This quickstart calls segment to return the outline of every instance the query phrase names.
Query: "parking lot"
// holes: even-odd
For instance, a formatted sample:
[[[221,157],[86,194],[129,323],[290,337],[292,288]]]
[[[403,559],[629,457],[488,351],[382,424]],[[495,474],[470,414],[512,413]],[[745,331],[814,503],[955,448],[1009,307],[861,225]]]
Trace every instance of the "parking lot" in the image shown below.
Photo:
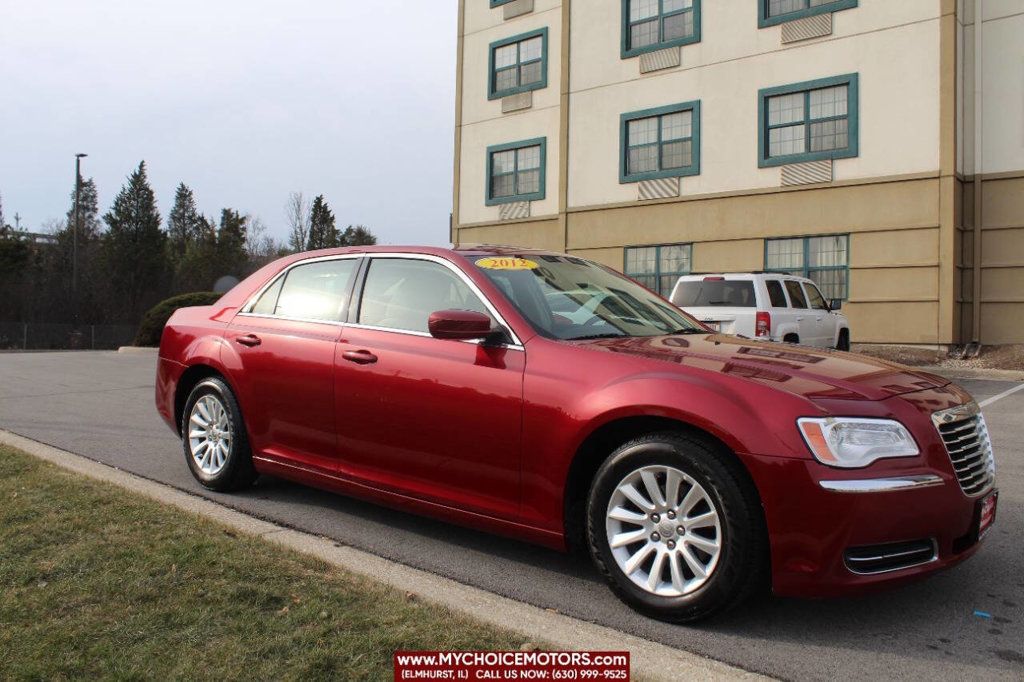
[[[177,439],[158,417],[153,406],[154,355],[91,352],[0,354],[0,427],[279,522],[507,596],[776,677],[808,679],[859,678],[1001,679],[1024,676],[1024,578],[1020,540],[1024,525],[1024,390],[1006,395],[1018,383],[977,379],[959,382],[980,401],[997,398],[983,407],[996,449],[1000,498],[997,522],[984,547],[972,560],[922,583],[869,597],[827,601],[764,598],[698,627],[669,625],[640,616],[613,597],[585,560],[264,477],[245,494],[223,495],[203,490],[190,476]]]

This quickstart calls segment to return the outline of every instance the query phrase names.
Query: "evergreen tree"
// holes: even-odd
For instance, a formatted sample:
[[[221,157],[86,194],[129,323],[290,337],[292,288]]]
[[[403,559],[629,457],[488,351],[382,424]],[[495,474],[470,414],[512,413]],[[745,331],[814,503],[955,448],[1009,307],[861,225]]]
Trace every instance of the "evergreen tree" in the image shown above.
[[[0,195],[0,235],[2,235],[7,231],[8,227],[4,216],[2,200],[2,195]]]
[[[340,241],[342,246],[360,246],[373,245],[377,244],[377,238],[369,229],[362,225],[358,225],[354,227],[350,225],[345,230]]]
[[[87,242],[98,237],[101,231],[102,225],[99,215],[97,187],[93,178],[86,178],[81,181],[79,197],[79,217],[80,221],[78,235],[79,243]],[[75,228],[75,188],[73,187],[70,193],[70,205],[66,215],[65,230],[69,231]]]
[[[110,229],[104,236],[104,254],[112,292],[114,296],[113,307],[123,319],[136,319],[148,305],[152,305],[162,289],[167,269],[165,245],[166,235],[160,228],[161,219],[157,209],[154,193],[148,181],[144,160],[131,175],[114,200],[112,207],[103,217]]]
[[[336,247],[341,245],[341,236],[335,224],[335,217],[322,195],[318,195],[313,202],[310,214],[309,229],[308,250],[312,250]]]
[[[200,238],[205,226],[205,220],[198,210],[193,192],[189,187],[182,182],[178,185],[175,196],[174,204],[168,216],[167,227],[168,237],[172,252],[172,256],[179,259],[184,256],[189,244]]]
[[[217,259],[222,271],[221,275],[230,275],[241,277],[246,270],[249,258],[246,249],[247,226],[248,216],[243,216],[237,211],[226,208],[222,210],[220,225],[217,236]]]

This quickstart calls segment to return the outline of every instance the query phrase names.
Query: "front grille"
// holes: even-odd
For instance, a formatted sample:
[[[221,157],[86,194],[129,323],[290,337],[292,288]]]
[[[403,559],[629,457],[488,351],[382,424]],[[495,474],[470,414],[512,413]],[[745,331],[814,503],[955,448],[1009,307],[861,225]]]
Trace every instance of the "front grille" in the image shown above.
[[[987,490],[993,483],[995,472],[993,452],[989,435],[985,421],[976,403],[972,402],[964,405],[934,413],[932,418],[943,440],[962,490],[969,496],[975,496]]]
[[[847,568],[854,573],[863,574],[872,574],[893,571],[928,563],[936,558],[936,543],[932,538],[912,541],[850,548],[846,550],[844,557]]]

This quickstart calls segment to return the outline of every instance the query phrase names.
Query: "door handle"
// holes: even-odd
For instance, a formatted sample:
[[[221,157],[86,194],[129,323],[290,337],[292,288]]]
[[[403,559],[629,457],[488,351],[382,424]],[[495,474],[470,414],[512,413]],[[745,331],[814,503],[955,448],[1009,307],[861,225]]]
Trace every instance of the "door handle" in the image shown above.
[[[236,342],[244,346],[251,347],[257,346],[261,344],[261,339],[257,336],[253,334],[247,334],[235,338]]]
[[[347,351],[343,352],[342,356],[345,360],[359,364],[371,364],[377,361],[377,356],[366,350],[356,350],[352,351]]]

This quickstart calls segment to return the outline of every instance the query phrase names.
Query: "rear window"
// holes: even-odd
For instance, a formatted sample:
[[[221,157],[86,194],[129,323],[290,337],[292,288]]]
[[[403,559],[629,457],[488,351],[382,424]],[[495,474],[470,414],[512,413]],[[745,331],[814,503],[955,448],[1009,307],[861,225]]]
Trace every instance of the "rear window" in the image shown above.
[[[783,308],[787,307],[787,302],[783,291],[781,282],[777,280],[767,280],[766,285],[770,300],[771,307],[778,308]]]
[[[753,282],[748,280],[712,280],[707,279],[696,281],[681,281],[672,295],[672,301],[675,305],[683,307],[756,307]]]

